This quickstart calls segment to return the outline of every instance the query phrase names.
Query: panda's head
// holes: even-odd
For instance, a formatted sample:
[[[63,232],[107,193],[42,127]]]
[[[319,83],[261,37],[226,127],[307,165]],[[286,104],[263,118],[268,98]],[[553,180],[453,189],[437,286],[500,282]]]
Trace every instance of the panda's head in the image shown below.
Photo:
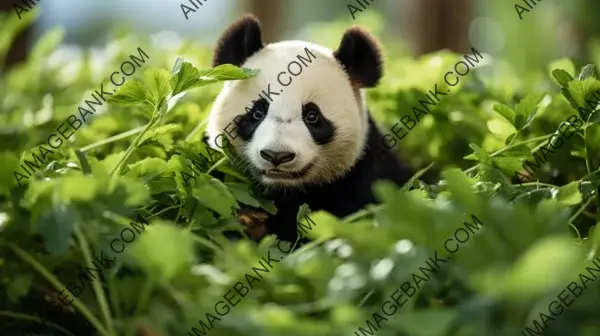
[[[215,101],[209,117],[207,131],[212,147],[220,147],[223,139],[218,139],[220,134],[226,134],[251,175],[264,185],[277,188],[294,187],[331,182],[346,174],[363,154],[369,126],[362,88],[375,86],[382,75],[382,59],[380,47],[371,35],[359,27],[352,27],[346,31],[336,51],[311,43],[300,41],[286,41],[263,45],[259,21],[251,15],[246,15],[229,27],[220,37],[214,55],[213,66],[228,64],[260,70],[257,76],[247,80],[227,82]]]

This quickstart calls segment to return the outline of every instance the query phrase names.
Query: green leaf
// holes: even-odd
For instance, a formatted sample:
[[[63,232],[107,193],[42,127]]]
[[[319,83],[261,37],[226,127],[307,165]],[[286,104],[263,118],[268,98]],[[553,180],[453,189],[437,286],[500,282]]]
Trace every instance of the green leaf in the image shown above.
[[[575,181],[559,188],[556,197],[557,201],[563,204],[569,205],[573,205],[581,203],[582,199],[581,193],[579,189],[579,181]]]
[[[561,86],[566,87],[567,87],[569,82],[573,80],[573,77],[568,73],[564,70],[560,69],[557,69],[552,71],[552,75]]]
[[[28,293],[31,286],[34,277],[30,274],[16,274],[11,280],[8,284],[6,293],[8,297],[11,301],[16,302],[22,297]]]
[[[108,102],[121,106],[128,107],[140,105],[145,104],[147,97],[151,97],[151,94],[148,90],[140,81],[133,79],[129,79],[124,85],[119,88],[113,96],[109,97]]]
[[[233,195],[236,200],[244,204],[249,205],[256,208],[260,208],[261,204],[252,194],[248,185],[243,183],[225,183],[225,185]]]
[[[155,158],[146,158],[142,160],[128,166],[129,170],[127,175],[131,175],[134,177],[144,177],[156,174],[160,176],[170,176],[173,172],[167,162],[161,159]]]
[[[587,105],[586,99],[596,91],[600,90],[600,81],[591,77],[589,77],[581,81],[579,80],[574,80],[570,82],[567,89],[569,93],[576,105],[574,107],[577,111],[581,107],[586,107]]]
[[[500,170],[494,167],[490,166],[483,166],[480,168],[481,172],[481,181],[491,182],[495,184],[498,183],[500,184],[500,194],[505,197],[509,198],[516,194],[516,188],[512,184],[509,178]]]
[[[204,174],[197,177],[197,182],[196,187],[193,188],[192,195],[203,205],[210,209],[215,211],[224,217],[232,217],[234,207],[237,207],[237,202],[232,194],[222,182],[207,175]]]
[[[412,187],[413,183],[427,172],[435,163],[436,162],[432,162],[431,164],[424,168],[420,170],[411,177],[408,182],[407,182],[402,186],[401,190],[406,191],[407,191]]]
[[[590,124],[600,124],[600,110],[597,110],[589,117],[588,122]]]
[[[530,93],[523,99],[518,103],[515,109],[517,116],[515,120],[515,127],[519,130],[528,126],[529,126],[534,119],[539,109],[539,105],[542,101],[546,94],[547,93]]]
[[[523,256],[516,262],[514,267],[504,282],[505,290],[515,297],[519,297],[523,295],[536,295],[544,293],[551,289],[558,288],[568,282],[572,278],[582,259],[579,247],[566,238],[560,237],[547,237],[535,242]]]
[[[575,66],[571,60],[567,58],[560,59],[550,62],[549,67],[548,65],[549,74],[551,73],[554,78],[563,86],[567,85],[560,82],[564,80],[568,81],[573,80],[573,76],[575,76]],[[561,72],[559,74],[554,72]]]
[[[205,69],[201,71],[188,62],[181,63],[177,61],[176,62],[170,82],[173,89],[173,95],[176,95],[183,91],[221,81],[232,80],[240,80],[250,78],[256,75],[260,71],[242,68],[229,64],[223,64],[213,68]]]
[[[306,204],[302,204],[299,208],[297,215],[296,221],[299,223],[300,222],[311,213],[310,207]]]
[[[516,114],[514,110],[508,106],[503,104],[495,104],[493,108],[493,110],[497,112],[514,126],[515,124],[515,118]]]
[[[475,144],[471,143],[469,145],[474,151],[474,155],[477,159],[480,162],[487,165],[491,165],[492,164],[491,157],[487,152]]]
[[[166,100],[169,95],[171,91],[170,80],[170,75],[168,71],[163,69],[158,70],[156,69],[147,69],[144,73],[145,83],[148,88],[146,92],[147,94],[147,99],[153,103],[159,109]]]
[[[194,264],[195,260],[192,234],[173,225],[162,221],[152,221],[149,226],[132,245],[132,255],[136,263],[146,270],[147,274],[155,278],[161,282],[166,283],[179,273],[184,272]]]
[[[64,253],[68,250],[77,217],[75,212],[70,205],[56,205],[51,208],[46,210],[38,220],[36,224],[45,241],[44,240],[46,249],[50,254],[60,254]]]
[[[520,158],[515,157],[510,157],[506,156],[504,157],[498,157],[492,158],[493,164],[501,170],[506,174],[510,176],[516,171],[522,170],[522,166]]]
[[[78,149],[74,149],[75,153],[80,162],[81,166],[81,171],[86,175],[92,174],[91,173],[91,169],[88,161],[85,156],[85,154]]]

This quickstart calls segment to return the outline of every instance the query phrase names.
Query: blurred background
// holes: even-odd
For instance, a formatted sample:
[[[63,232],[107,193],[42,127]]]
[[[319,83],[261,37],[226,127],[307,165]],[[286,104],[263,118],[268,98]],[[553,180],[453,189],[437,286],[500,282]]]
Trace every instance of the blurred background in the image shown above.
[[[472,45],[491,54],[507,56],[518,68],[563,57],[584,58],[592,44],[592,38],[600,33],[600,24],[596,18],[600,5],[598,1],[573,0],[567,1],[544,0],[531,10],[526,4],[515,1],[495,0],[374,0],[365,10],[353,0],[301,0],[207,0],[201,8],[195,9],[188,1],[156,0],[109,0],[101,1],[45,0],[38,3],[40,17],[30,29],[26,29],[16,41],[7,58],[9,64],[24,59],[32,43],[44,32],[55,27],[63,27],[66,32],[65,43],[83,46],[97,46],[105,44],[114,27],[128,27],[135,35],[164,37],[164,43],[175,43],[180,39],[211,43],[222,30],[243,12],[254,12],[262,21],[267,41],[289,38],[305,38],[316,24],[339,20],[344,22],[343,28],[350,23],[366,25],[373,31],[404,47],[406,53],[418,55],[446,48],[458,52],[467,52]],[[0,11],[15,12],[15,3],[27,8],[20,0],[8,0],[0,2]],[[520,19],[514,4],[519,4],[528,10]],[[353,5],[361,10],[353,19],[347,5]],[[184,15],[181,5],[186,5],[196,11]],[[338,34],[336,30],[327,30],[332,34]],[[330,35],[323,34],[324,40]]]

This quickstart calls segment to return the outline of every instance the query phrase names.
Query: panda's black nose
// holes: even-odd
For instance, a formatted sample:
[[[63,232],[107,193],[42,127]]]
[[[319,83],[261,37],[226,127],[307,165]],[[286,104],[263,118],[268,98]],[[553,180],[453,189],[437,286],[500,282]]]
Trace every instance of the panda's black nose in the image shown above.
[[[275,165],[280,165],[278,164],[286,163],[291,161],[295,158],[295,154],[291,152],[284,151],[274,152],[276,151],[266,150],[261,150],[260,153],[261,157]]]

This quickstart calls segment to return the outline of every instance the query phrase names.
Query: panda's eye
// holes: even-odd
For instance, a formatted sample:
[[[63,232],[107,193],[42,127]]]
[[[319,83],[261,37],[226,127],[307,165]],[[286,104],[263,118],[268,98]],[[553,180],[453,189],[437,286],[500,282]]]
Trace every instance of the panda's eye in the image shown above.
[[[252,112],[252,116],[255,121],[259,121],[263,119],[265,117],[265,113],[264,112],[261,108],[257,108]]]
[[[305,119],[305,121],[310,124],[316,124],[319,120],[319,115],[314,111],[310,111],[306,114]]]

